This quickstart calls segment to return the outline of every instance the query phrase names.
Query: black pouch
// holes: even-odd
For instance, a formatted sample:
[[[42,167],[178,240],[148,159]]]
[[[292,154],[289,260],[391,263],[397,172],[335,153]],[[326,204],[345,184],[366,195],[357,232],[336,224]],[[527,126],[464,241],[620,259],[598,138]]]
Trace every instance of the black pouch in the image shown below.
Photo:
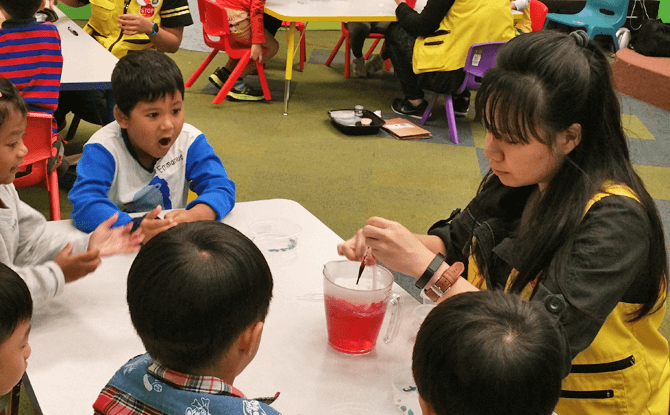
[[[637,35],[634,46],[634,50],[642,55],[654,57],[670,57],[670,24],[663,23],[660,19],[651,19],[644,22],[640,28]]]

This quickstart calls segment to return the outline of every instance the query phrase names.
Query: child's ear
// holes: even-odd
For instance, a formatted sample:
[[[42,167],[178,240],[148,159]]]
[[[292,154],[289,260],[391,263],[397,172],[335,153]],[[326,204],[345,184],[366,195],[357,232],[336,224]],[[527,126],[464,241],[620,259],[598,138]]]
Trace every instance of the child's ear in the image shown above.
[[[237,345],[239,350],[245,354],[255,354],[259,347],[263,329],[265,323],[261,321],[256,321],[247,327],[241,334],[238,339]]]
[[[126,129],[127,129],[129,122],[129,117],[121,111],[117,105],[115,105],[113,110],[114,116],[117,122],[120,126],[121,128]]]

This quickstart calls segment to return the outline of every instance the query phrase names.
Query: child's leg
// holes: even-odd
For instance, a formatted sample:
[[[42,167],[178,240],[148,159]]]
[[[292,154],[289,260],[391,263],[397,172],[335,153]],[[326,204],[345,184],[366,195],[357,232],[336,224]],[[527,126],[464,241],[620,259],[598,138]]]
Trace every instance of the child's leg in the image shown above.
[[[363,50],[364,43],[371,31],[371,27],[372,27],[370,22],[348,22],[347,26],[350,33],[350,45],[351,51],[355,58],[359,58],[359,59],[363,57]]]

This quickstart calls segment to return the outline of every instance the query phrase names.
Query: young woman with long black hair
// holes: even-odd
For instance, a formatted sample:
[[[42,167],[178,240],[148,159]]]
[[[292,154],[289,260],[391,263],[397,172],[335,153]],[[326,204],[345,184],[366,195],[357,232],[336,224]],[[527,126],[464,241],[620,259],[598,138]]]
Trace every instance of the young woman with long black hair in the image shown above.
[[[668,280],[667,253],[661,220],[653,200],[632,167],[621,121],[621,107],[611,79],[610,65],[602,51],[581,31],[568,35],[548,30],[516,37],[500,49],[495,67],[487,72],[476,98],[476,109],[487,131],[485,154],[491,166],[476,196],[465,209],[433,225],[427,235],[414,235],[398,223],[374,216],[353,238],[338,246],[338,252],[352,260],[361,260],[368,246],[374,257],[392,269],[413,276],[429,297],[439,300],[461,292],[482,289],[502,289],[544,304],[554,317],[566,351],[563,390],[556,412],[560,414],[667,414],[670,397],[670,368],[668,343],[658,330],[664,314]]]

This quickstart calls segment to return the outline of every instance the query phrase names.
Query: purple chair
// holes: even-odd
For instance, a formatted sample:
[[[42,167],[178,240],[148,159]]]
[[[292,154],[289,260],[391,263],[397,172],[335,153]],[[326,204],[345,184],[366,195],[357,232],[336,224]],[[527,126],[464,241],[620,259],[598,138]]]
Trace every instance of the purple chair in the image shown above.
[[[492,42],[488,43],[480,43],[471,45],[465,63],[464,70],[466,74],[463,82],[455,94],[459,94],[468,89],[473,89],[478,88],[481,84],[481,80],[487,70],[493,67],[498,50],[505,42]],[[451,142],[459,144],[455,118],[452,95],[446,94],[445,106]],[[419,124],[423,125],[427,119],[435,102],[440,94],[438,92],[430,102]]]

